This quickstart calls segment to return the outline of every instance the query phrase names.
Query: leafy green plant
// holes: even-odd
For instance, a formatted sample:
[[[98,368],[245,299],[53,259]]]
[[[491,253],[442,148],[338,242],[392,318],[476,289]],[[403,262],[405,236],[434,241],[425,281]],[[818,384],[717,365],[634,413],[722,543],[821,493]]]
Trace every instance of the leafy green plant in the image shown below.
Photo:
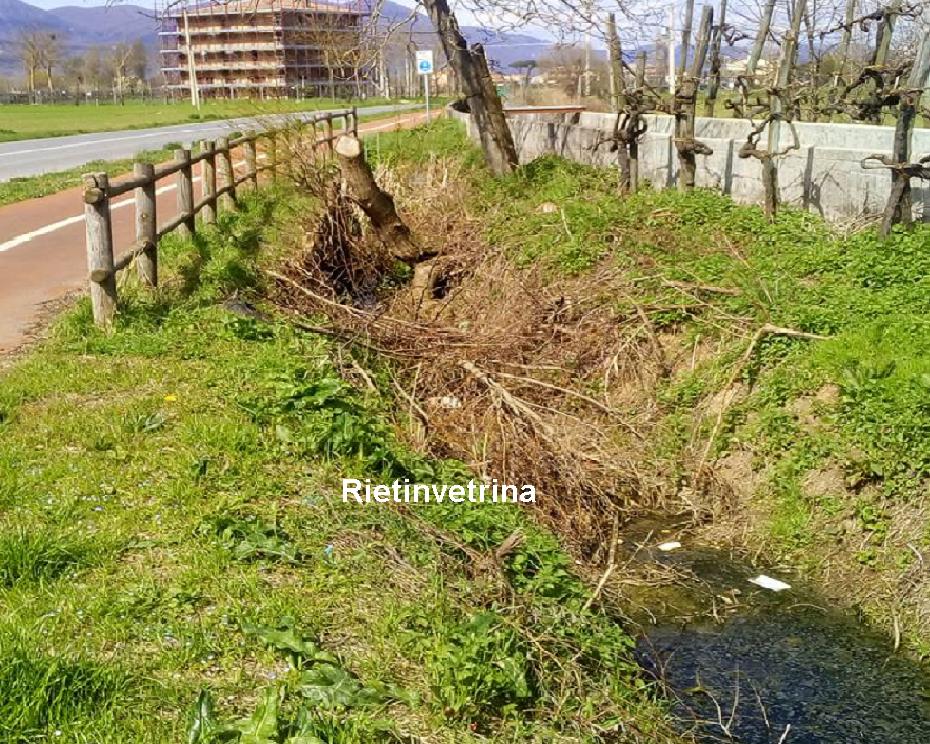
[[[484,723],[490,717],[507,716],[532,705],[537,695],[536,674],[532,649],[516,631],[494,612],[480,612],[450,627],[445,627],[428,652],[426,659],[432,690],[445,715]]]
[[[246,623],[242,623],[242,630],[247,635],[256,637],[272,648],[286,655],[289,659],[293,668],[298,669],[320,663],[336,664],[339,660],[333,655],[323,650],[313,641],[302,636],[294,626],[294,618],[285,618],[280,621],[276,627]]]
[[[268,523],[252,515],[241,516],[230,514],[221,514],[207,521],[202,527],[201,531],[208,531],[216,535],[221,543],[228,549],[237,560],[267,560],[298,564],[303,558],[296,546],[285,532],[275,524]]]
[[[367,686],[341,665],[338,657],[319,648],[316,643],[299,634],[291,620],[284,620],[277,628],[243,623],[243,631],[248,635],[259,638],[272,648],[285,654],[298,674],[289,681],[266,688],[252,714],[237,721],[222,723],[217,719],[211,695],[203,689],[194,704],[189,719],[187,744],[207,744],[219,742],[236,742],[240,744],[315,744],[330,742],[337,744],[372,741],[376,731],[380,741],[393,738],[392,722],[368,714],[364,709],[380,706],[397,694],[381,688]],[[296,716],[282,715],[282,705],[296,695],[298,699]]]

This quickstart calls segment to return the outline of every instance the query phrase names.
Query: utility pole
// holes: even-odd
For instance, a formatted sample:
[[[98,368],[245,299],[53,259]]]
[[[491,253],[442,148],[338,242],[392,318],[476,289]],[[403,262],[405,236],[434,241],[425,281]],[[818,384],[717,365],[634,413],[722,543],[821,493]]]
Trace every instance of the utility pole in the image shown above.
[[[200,103],[199,88],[197,80],[196,65],[192,48],[187,9],[182,10],[184,28],[186,52],[191,93],[191,103],[195,108],[200,109]]]

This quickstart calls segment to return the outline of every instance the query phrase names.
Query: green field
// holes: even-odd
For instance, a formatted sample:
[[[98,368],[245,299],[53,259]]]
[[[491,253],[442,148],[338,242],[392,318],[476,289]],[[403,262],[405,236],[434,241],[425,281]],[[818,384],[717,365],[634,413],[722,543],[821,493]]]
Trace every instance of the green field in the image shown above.
[[[389,99],[373,98],[362,101],[334,101],[327,98],[300,101],[206,101],[199,112],[190,103],[128,102],[124,105],[105,104],[91,105],[44,104],[40,105],[12,104],[0,106],[0,142],[95,132],[144,128],[253,115],[275,114],[336,108],[349,105],[368,106],[391,103]]]

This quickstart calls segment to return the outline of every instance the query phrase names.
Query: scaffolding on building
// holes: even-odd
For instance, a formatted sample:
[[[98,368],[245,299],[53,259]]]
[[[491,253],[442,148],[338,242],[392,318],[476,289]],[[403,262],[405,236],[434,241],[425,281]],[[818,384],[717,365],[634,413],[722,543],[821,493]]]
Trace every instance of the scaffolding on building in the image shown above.
[[[319,96],[346,98],[364,96],[371,90],[370,71],[364,52],[363,28],[366,14],[360,0],[345,2],[314,2],[307,0],[210,0],[183,4],[169,3],[160,10],[161,67],[168,90],[177,97],[189,98],[195,103],[204,98],[293,98]]]

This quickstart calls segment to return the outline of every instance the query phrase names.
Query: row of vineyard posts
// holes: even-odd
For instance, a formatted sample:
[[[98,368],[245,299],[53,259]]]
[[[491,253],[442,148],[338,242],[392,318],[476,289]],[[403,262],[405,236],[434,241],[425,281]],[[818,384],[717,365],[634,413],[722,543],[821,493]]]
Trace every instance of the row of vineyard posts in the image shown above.
[[[697,29],[693,32],[694,0],[686,0],[674,91],[670,94],[646,82],[646,53],[638,51],[631,65],[624,57],[614,14],[608,14],[605,28],[611,86],[611,107],[617,116],[611,133],[600,137],[593,147],[607,146],[616,153],[622,190],[633,191],[641,184],[638,149],[647,128],[646,113],[662,113],[674,115],[674,142],[678,159],[678,188],[686,191],[695,187],[696,156],[712,154],[711,148],[694,137],[700,90],[705,91],[702,115],[712,117],[718,112],[721,85],[722,45],[752,39],[744,73],[737,77],[734,93],[723,102],[724,107],[752,126],[737,156],[759,160],[764,190],[764,210],[771,220],[779,208],[778,160],[800,146],[795,122],[847,119],[855,122],[876,123],[895,121],[892,155],[873,155],[863,160],[862,167],[890,169],[893,187],[882,216],[880,232],[886,236],[894,225],[912,220],[911,179],[930,179],[930,155],[912,162],[911,137],[918,115],[930,120],[930,111],[920,106],[930,73],[930,35],[924,33],[914,47],[903,54],[890,55],[892,35],[900,18],[916,19],[921,9],[897,0],[869,14],[856,17],[856,0],[846,0],[844,20],[834,27],[816,30],[806,0],[790,0],[790,25],[777,41],[778,63],[761,73],[759,64],[767,40],[771,38],[775,0],[766,0],[758,28],[752,37],[727,21],[727,0],[703,7]],[[849,59],[851,32],[857,27],[868,33],[874,28],[874,45],[866,59],[859,62]],[[838,35],[840,44],[832,52],[842,62],[833,75],[821,72],[822,48]],[[799,65],[798,50],[804,25],[808,46],[807,62]]]

